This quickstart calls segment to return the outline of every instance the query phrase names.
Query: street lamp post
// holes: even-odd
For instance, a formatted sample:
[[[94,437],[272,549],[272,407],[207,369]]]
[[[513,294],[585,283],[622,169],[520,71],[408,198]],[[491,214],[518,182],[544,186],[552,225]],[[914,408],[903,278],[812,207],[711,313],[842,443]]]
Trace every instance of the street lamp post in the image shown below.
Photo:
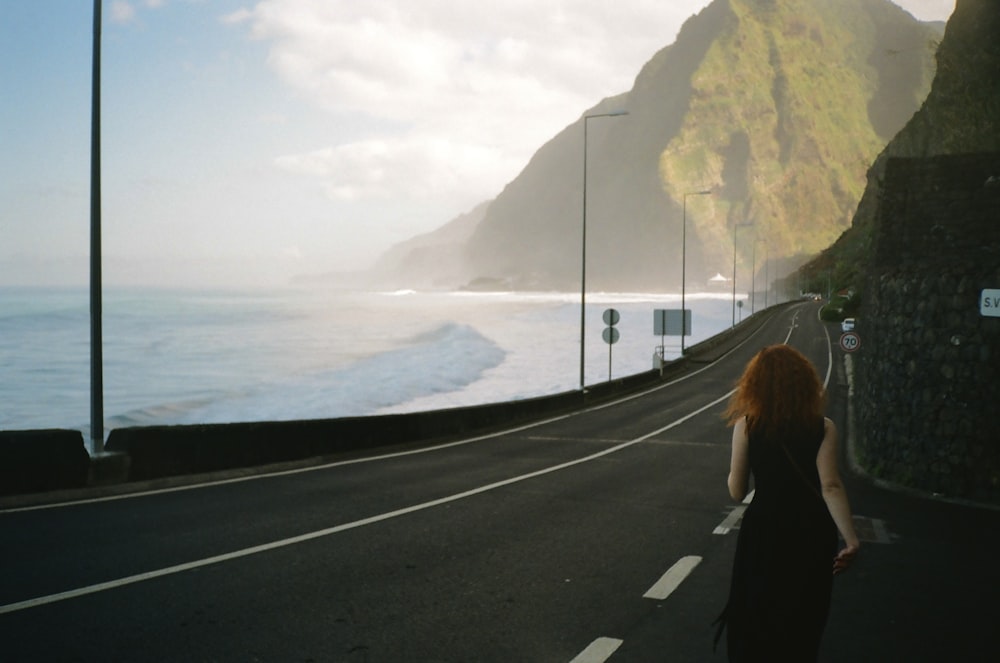
[[[685,192],[683,195],[682,238],[682,268],[681,329],[681,356],[683,356],[685,348],[686,316],[686,307],[685,303],[686,287],[686,201],[688,196],[701,195],[709,195],[713,192],[709,190],[703,190],[701,191]]]
[[[768,306],[768,291],[770,286],[769,277],[769,248],[767,242],[765,241],[765,286],[765,290],[764,294],[765,298],[765,303],[764,301],[765,310]]]
[[[614,117],[628,115],[627,111],[612,111],[614,112],[594,114],[584,116],[583,174],[583,199],[581,265],[581,301],[580,324],[580,390],[583,391],[585,386],[585,309],[586,277],[586,232],[587,226],[586,222],[587,202],[587,153],[588,121],[593,118],[606,117]]]
[[[766,271],[767,254],[767,242],[765,239],[759,238],[755,238],[753,246],[754,256],[754,266],[755,264],[755,253],[757,244],[763,243],[765,247],[765,269]],[[755,298],[755,265],[754,268],[754,285],[752,289],[753,295],[751,296]],[[752,299],[752,310],[755,311],[755,306],[754,299]],[[765,273],[765,295],[766,293],[766,272]],[[767,309],[766,298],[764,308]]]
[[[95,0],[93,12],[92,104],[91,133],[90,241],[91,392],[91,436],[92,448],[95,454],[104,451],[103,408],[103,361],[101,235],[101,138],[100,93],[102,10],[102,0]]]
[[[753,222],[747,222],[745,223],[734,223],[734,238],[733,242],[734,246],[733,271],[732,319],[732,326],[735,327],[736,323],[736,274],[737,242],[737,231],[739,227],[748,227],[753,226]]]

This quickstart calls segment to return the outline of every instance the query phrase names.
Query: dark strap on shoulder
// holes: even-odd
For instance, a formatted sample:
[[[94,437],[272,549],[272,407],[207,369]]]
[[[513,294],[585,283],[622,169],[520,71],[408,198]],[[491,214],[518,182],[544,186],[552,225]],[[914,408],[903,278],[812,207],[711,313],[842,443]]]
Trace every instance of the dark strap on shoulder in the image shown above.
[[[822,496],[815,486],[810,482],[808,478],[793,458],[785,444],[781,444],[781,447],[796,472],[802,479],[804,483],[808,486],[812,493],[822,500]]]

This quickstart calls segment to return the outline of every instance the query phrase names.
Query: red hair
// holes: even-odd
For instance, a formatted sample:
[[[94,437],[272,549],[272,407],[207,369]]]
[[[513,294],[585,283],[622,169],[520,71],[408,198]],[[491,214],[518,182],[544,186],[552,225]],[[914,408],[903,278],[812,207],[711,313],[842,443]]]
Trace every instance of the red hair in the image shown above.
[[[764,348],[751,359],[737,383],[735,392],[731,398],[725,414],[730,426],[741,418],[746,417],[748,431],[758,432],[768,437],[781,431],[800,431],[814,425],[823,418],[826,398],[824,387],[813,364],[802,353],[787,345],[772,345]]]

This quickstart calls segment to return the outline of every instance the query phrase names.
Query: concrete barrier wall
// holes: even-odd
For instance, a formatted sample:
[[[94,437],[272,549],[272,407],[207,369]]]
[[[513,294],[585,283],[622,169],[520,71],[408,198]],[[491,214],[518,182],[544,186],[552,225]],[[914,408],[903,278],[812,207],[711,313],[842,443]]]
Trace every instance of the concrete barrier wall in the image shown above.
[[[123,428],[111,431],[106,447],[108,451],[127,455],[130,460],[128,481],[136,481],[249,467],[413,444],[439,442],[554,416],[642,389],[682,373],[691,361],[710,361],[758,327],[780,307],[775,307],[745,320],[735,328],[721,333],[689,348],[685,358],[666,364],[663,371],[655,370],[588,386],[586,392],[574,391],[529,399],[449,409],[377,416],[349,417],[336,419]]]
[[[53,430],[0,432],[0,450],[4,460],[0,477],[0,495],[60,490],[92,485],[148,480],[253,467],[351,453],[435,443],[513,426],[554,416],[644,389],[682,374],[694,363],[712,361],[758,328],[781,307],[773,307],[748,318],[735,327],[688,348],[685,358],[665,364],[663,368],[588,386],[585,392],[576,390],[543,397],[449,409],[379,416],[350,417],[334,419],[119,428],[110,432],[102,457],[89,458],[80,431]]]
[[[393,446],[437,442],[557,415],[647,385],[660,379],[659,372],[651,371],[590,388],[585,394],[577,391],[530,399],[449,409],[376,416],[348,417],[334,419],[123,428],[111,431],[106,447],[108,451],[125,454],[131,459],[128,480],[133,481],[248,467],[354,452],[363,452]]]
[[[9,495],[83,487],[88,483],[90,460],[81,432],[77,430],[49,429],[50,430],[0,431],[0,495]]]

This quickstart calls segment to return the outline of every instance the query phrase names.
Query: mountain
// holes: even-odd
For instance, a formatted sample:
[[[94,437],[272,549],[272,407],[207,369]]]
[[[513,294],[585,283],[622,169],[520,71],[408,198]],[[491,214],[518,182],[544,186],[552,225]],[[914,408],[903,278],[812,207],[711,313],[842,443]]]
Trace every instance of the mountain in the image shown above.
[[[454,287],[474,281],[498,282],[522,289],[572,289],[580,284],[584,193],[586,189],[587,283],[591,289],[665,290],[681,286],[682,226],[686,218],[687,283],[702,283],[718,272],[729,275],[735,258],[745,279],[752,263],[761,272],[765,256],[772,266],[802,261],[831,244],[848,227],[865,187],[867,167],[920,106],[930,88],[940,27],[922,23],[887,0],[716,0],[684,24],[675,42],[658,52],[640,71],[631,91],[602,101],[540,148],[519,175],[484,209],[479,222],[462,224],[468,239],[441,241],[426,237],[414,247],[396,247],[379,262],[378,271],[401,285],[423,283]],[[684,194],[709,189],[713,195],[688,197],[684,215]],[[628,116],[584,118],[623,110]]]
[[[415,286],[439,286],[450,287],[467,280],[467,276],[458,257],[489,209],[491,200],[480,204],[434,231],[420,235],[395,245],[378,259],[372,271],[378,281],[388,284]]]
[[[958,0],[937,53],[937,73],[930,92],[921,107],[883,150],[868,171],[866,188],[848,230],[834,243],[801,269],[803,281],[825,282],[829,273],[833,288],[849,287],[862,288],[882,182],[888,160],[892,157],[925,157],[947,154],[1000,151],[1000,3],[995,0]]]

